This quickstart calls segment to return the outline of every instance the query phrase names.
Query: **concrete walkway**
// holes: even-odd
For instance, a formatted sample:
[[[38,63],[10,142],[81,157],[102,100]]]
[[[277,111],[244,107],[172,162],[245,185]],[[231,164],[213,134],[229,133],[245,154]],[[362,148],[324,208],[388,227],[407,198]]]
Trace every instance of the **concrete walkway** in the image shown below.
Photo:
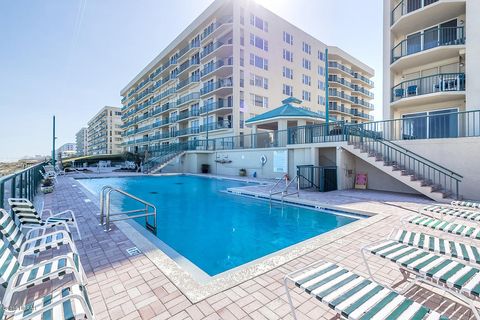
[[[301,192],[300,199],[352,209],[388,214],[387,218],[293,260],[261,275],[194,304],[143,254],[130,256],[126,250],[135,246],[115,225],[110,233],[105,233],[98,223],[98,205],[90,200],[71,176],[59,178],[58,185],[53,193],[45,196],[45,208],[51,208],[55,211],[72,209],[77,216],[84,240],[76,242],[89,279],[88,291],[92,301],[94,310],[98,319],[254,319],[291,319],[283,285],[283,278],[285,274],[317,260],[322,259],[337,263],[365,276],[367,275],[360,253],[360,247],[385,237],[394,226],[400,226],[400,219],[415,212],[430,201],[420,197],[369,191],[340,191],[325,193]],[[470,310],[457,302],[443,297],[438,291],[430,288],[415,287],[407,293],[413,299],[454,319],[472,319]],[[332,319],[336,315],[320,302],[295,289],[292,297],[297,310],[298,319]],[[397,285],[403,278],[395,264],[374,257],[370,259],[372,268],[378,279],[389,285]],[[249,187],[251,192],[267,192],[266,186]],[[427,231],[445,238],[445,234]]]

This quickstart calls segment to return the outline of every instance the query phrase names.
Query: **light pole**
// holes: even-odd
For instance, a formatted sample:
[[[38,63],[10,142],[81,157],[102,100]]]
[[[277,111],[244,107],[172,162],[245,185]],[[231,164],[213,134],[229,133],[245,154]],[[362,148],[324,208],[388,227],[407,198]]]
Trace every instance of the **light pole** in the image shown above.
[[[206,116],[206,150],[208,151],[209,132],[209,110],[210,104],[207,104],[206,109],[207,109]]]
[[[53,117],[53,127],[52,148],[52,163],[54,167],[56,163],[55,154],[55,142],[56,138],[55,133],[55,114]]]
[[[327,130],[326,135],[329,135],[329,84],[328,73],[329,75],[328,68],[328,48],[326,48],[325,51],[325,100],[326,108],[325,106],[326,130]]]

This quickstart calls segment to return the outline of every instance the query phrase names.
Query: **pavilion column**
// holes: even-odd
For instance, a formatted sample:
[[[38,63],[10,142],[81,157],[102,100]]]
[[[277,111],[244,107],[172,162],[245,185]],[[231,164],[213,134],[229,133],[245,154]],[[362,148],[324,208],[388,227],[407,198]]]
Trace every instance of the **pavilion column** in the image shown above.
[[[256,148],[257,142],[256,144],[257,134],[257,126],[255,123],[253,126],[252,124],[251,133],[251,144],[252,148]]]

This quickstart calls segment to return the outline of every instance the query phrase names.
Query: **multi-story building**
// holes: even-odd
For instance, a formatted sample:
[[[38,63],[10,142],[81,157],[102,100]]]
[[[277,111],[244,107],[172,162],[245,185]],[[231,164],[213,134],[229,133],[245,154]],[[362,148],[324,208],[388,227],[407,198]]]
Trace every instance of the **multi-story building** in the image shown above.
[[[88,155],[88,147],[87,132],[87,128],[85,127],[79,130],[76,135],[76,147],[77,155],[80,156],[84,156]]]
[[[87,137],[88,151],[88,155],[107,154],[117,154],[122,152],[122,130],[121,109],[117,107],[105,106],[88,122]]]
[[[480,78],[477,74],[480,70],[480,21],[477,16],[480,11],[480,0],[385,0],[384,17],[384,119],[403,119],[403,136],[416,138],[445,137],[458,134],[459,112],[477,109],[480,105]]]
[[[245,134],[251,131],[243,125],[245,120],[281,105],[281,101],[290,95],[301,99],[305,108],[321,113],[325,112],[325,53],[326,45],[253,1],[216,0],[126,86],[122,91],[122,119],[124,123],[124,144],[127,150],[137,151],[163,144],[223,136]],[[372,120],[368,112],[374,108],[371,103],[373,82],[369,79],[375,74],[372,69],[340,49],[331,46],[329,54],[330,104],[331,115],[339,120],[358,122]]]
[[[56,150],[56,155],[62,158],[68,158],[76,155],[77,152],[76,145],[75,143],[65,143]]]

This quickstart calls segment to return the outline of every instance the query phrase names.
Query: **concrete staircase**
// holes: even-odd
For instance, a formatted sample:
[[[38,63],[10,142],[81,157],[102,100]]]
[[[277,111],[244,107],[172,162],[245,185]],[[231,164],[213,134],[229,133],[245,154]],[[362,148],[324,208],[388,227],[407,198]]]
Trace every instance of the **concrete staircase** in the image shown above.
[[[148,166],[144,171],[144,173],[152,174],[157,173],[160,171],[170,163],[174,160],[184,155],[186,151],[177,151],[179,152],[175,152],[151,159]]]
[[[435,201],[447,203],[457,198],[458,185],[463,177],[441,166],[390,141],[380,139],[368,136],[368,135],[351,135],[347,144],[344,148],[349,152],[406,185]],[[459,194],[458,198],[462,198]]]

